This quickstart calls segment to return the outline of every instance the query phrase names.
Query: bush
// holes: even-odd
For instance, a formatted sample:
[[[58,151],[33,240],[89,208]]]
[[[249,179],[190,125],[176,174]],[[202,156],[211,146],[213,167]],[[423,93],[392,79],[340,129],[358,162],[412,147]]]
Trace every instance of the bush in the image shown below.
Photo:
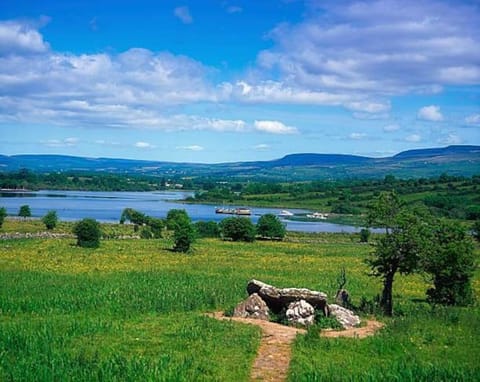
[[[148,217],[147,220],[147,224],[150,229],[152,233],[154,238],[161,238],[162,236],[162,231],[165,225],[165,223],[162,219],[150,217]]]
[[[212,221],[204,222],[206,221],[199,221],[194,224],[194,226],[198,236],[201,237],[219,237],[220,233],[220,230],[218,225],[216,222]]]
[[[170,210],[175,212],[171,214],[169,210],[170,219],[170,223],[174,230],[174,245],[173,250],[177,252],[186,252],[190,250],[191,245],[195,240],[195,231],[190,219],[186,211],[182,210]],[[168,215],[167,217],[167,223],[168,221]]]
[[[240,241],[253,242],[255,239],[255,227],[249,218],[241,217],[233,217],[224,219],[220,223],[220,230],[223,238],[230,239],[234,241]]]
[[[77,236],[77,245],[81,247],[90,248],[97,248],[100,243],[101,232],[99,224],[96,220],[90,218],[86,218],[76,223],[73,229],[73,233]]]
[[[286,231],[285,227],[282,223],[278,217],[272,214],[265,214],[260,217],[257,223],[256,229],[259,236],[267,238],[276,239],[282,239],[285,237]]]
[[[168,213],[166,219],[166,225],[169,230],[175,230],[175,228],[179,221],[186,219],[190,222],[190,219],[187,213],[184,209],[170,209]]]
[[[48,230],[54,229],[56,226],[58,222],[58,219],[56,211],[49,211],[42,219],[42,221],[45,225]]]
[[[29,205],[22,205],[19,210],[18,215],[19,216],[24,218],[31,217],[31,211]]]
[[[369,229],[363,228],[360,232],[360,242],[364,243],[368,243],[369,238],[371,233]]]
[[[473,293],[471,285],[471,280],[476,267],[472,241],[468,236],[465,230],[457,224],[449,222],[439,222],[435,228],[435,236],[432,245],[431,251],[423,260],[423,269],[432,276],[433,287],[427,291],[428,300],[433,303],[437,303],[445,305],[457,305],[464,306],[473,303]]]
[[[6,215],[7,217],[7,212],[5,208],[3,207],[1,208],[0,209],[0,228],[2,228]]]
[[[155,236],[150,228],[151,227],[146,226],[145,227],[144,226],[140,232],[140,237],[143,239],[151,239]]]

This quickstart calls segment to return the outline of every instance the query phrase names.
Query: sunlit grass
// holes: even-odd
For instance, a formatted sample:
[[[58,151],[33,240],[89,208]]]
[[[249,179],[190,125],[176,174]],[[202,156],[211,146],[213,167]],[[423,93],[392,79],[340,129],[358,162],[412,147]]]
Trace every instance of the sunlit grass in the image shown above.
[[[289,234],[286,242],[258,241],[254,243],[223,242],[217,239],[198,240],[189,255],[171,252],[172,243],[168,240],[103,240],[97,250],[76,247],[74,239],[20,239],[0,241],[0,380],[208,380],[235,381],[248,380],[250,368],[259,340],[259,331],[254,327],[217,321],[203,316],[203,312],[228,309],[246,297],[245,285],[252,277],[281,287],[296,286],[326,291],[331,298],[337,289],[337,278],[342,267],[346,269],[348,289],[356,306],[362,297],[372,299],[381,289],[380,280],[370,277],[364,260],[372,247],[358,242],[358,236],[342,234]],[[299,338],[294,347],[290,379],[294,381],[335,380],[335,369],[339,380],[413,379],[412,375],[420,375],[419,379],[445,379],[469,380],[478,375],[478,367],[467,354],[479,354],[479,310],[451,308],[432,310],[422,300],[429,285],[422,276],[397,276],[394,287],[395,309],[400,316],[387,322],[388,328],[380,336],[362,341],[319,339],[314,333]],[[480,289],[478,274],[473,282],[478,296]]]

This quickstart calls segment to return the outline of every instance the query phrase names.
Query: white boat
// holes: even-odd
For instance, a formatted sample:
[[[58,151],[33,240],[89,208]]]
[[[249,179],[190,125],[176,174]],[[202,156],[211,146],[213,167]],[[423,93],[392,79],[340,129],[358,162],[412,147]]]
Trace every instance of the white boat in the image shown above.
[[[235,210],[235,214],[238,215],[251,215],[251,210],[247,208],[240,207]]]
[[[326,214],[318,212],[314,212],[313,214],[307,214],[306,217],[309,218],[313,219],[326,220],[328,216],[328,214]]]
[[[278,215],[282,217],[289,217],[294,216],[294,213],[291,212],[287,210],[282,210]]]

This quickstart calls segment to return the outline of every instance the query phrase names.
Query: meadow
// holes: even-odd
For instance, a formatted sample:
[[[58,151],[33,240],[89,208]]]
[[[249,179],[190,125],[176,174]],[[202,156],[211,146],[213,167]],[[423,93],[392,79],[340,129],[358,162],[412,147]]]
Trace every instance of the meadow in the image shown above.
[[[337,278],[343,266],[347,272],[347,285],[356,306],[363,299],[371,300],[381,289],[380,281],[368,276],[368,269],[363,261],[371,249],[371,245],[359,243],[359,236],[343,234],[290,234],[284,242],[231,243],[215,239],[199,239],[190,254],[172,253],[170,240],[106,239],[97,250],[76,247],[74,238],[0,240],[0,380],[11,381],[94,380],[123,381],[246,381],[261,337],[257,327],[211,319],[203,313],[229,309],[246,297],[245,287],[249,279],[254,278],[282,287],[295,286],[321,290],[333,297],[337,287]],[[421,275],[397,276],[394,287],[396,317],[385,320],[386,328],[373,337],[361,340],[345,338],[332,339],[320,338],[318,327],[299,337],[294,344],[289,377],[290,381],[324,381],[427,380],[464,381],[480,379],[480,308],[432,307],[424,302],[428,282]],[[35,222],[6,221],[1,232],[17,232],[24,223],[32,230],[40,229]],[[128,233],[129,227],[106,226],[109,232]],[[480,295],[479,271],[473,280],[477,299]],[[69,225],[58,228],[59,233]]]

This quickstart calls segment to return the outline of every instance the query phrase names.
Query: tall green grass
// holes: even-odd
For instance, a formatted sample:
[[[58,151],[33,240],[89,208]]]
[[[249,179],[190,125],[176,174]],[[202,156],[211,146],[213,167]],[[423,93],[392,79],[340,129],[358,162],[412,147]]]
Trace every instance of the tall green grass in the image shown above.
[[[346,235],[293,235],[290,242],[231,243],[213,239],[199,239],[190,255],[173,253],[169,240],[104,240],[97,250],[77,248],[73,239],[0,240],[0,381],[126,380],[185,381],[198,380],[221,381],[247,381],[261,332],[255,327],[216,321],[203,315],[206,311],[225,310],[246,297],[245,285],[251,277],[280,286],[295,286],[323,290],[331,296],[336,292],[338,271],[344,266],[347,273],[347,286],[356,305],[362,297],[371,298],[381,290],[379,281],[368,276],[368,269],[362,261],[371,248]],[[395,283],[395,309],[400,314],[379,336],[359,341],[351,339],[320,339],[314,332],[298,339],[294,347],[290,380],[410,380],[414,374],[420,379],[473,380],[478,376],[478,368],[473,360],[479,353],[479,309],[432,309],[422,301],[429,286],[421,276],[399,276]],[[475,287],[477,294],[480,288],[476,276]]]

